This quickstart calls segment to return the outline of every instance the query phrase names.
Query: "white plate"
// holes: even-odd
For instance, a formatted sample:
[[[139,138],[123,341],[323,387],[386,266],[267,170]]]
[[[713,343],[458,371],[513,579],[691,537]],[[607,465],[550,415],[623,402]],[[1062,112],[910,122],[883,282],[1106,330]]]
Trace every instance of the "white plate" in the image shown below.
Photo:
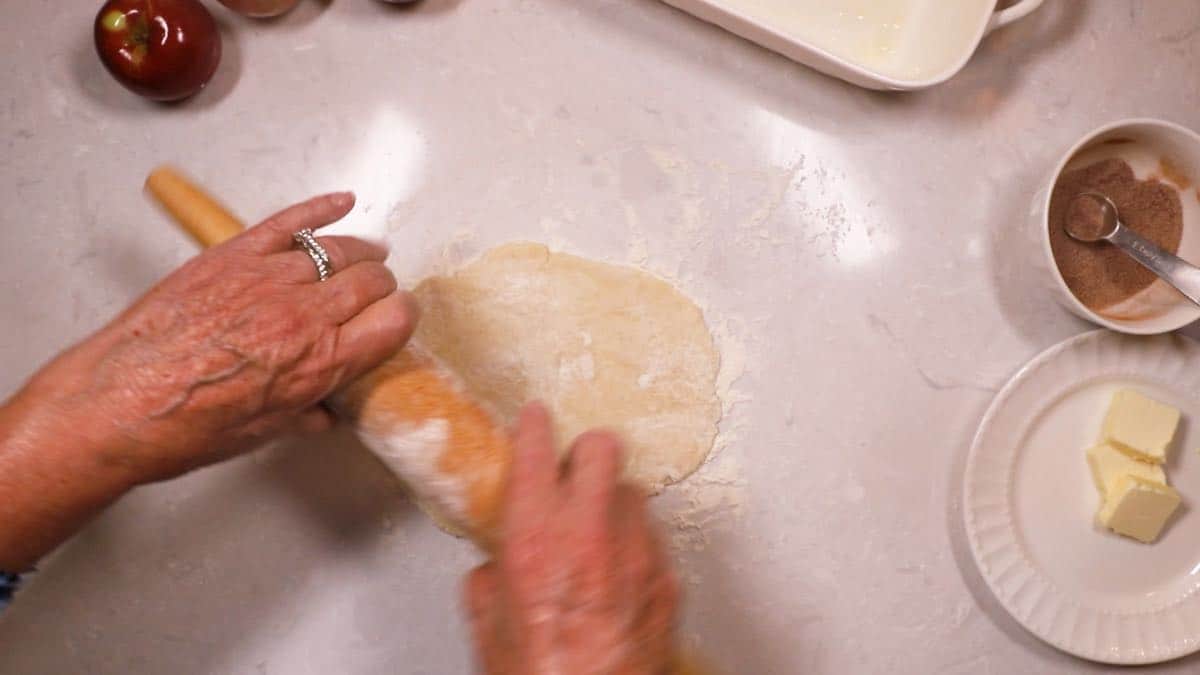
[[[1053,646],[1083,658],[1115,664],[1146,664],[1176,658],[1200,650],[1200,503],[1200,345],[1181,336],[1132,337],[1101,330],[1070,339],[1038,355],[1003,388],[987,411],[970,450],[964,482],[964,513],[967,536],[978,567],[997,599],[1024,627]],[[1093,522],[1099,502],[1083,453],[1096,440],[1110,396],[1119,387],[1130,387],[1179,408],[1185,416],[1167,463],[1168,480],[1183,495],[1184,503],[1155,544],[1149,546],[1108,532]]]

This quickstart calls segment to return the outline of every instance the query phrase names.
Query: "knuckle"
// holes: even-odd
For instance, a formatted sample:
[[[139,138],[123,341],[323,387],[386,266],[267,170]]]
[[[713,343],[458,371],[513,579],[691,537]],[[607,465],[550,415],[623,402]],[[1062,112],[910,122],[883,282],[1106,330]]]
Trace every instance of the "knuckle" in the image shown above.
[[[381,329],[385,334],[388,339],[396,340],[400,340],[411,331],[414,321],[411,315],[402,303],[397,303],[397,311],[383,312],[381,318]]]
[[[258,227],[262,229],[270,232],[274,235],[285,236],[291,236],[297,229],[295,225],[290,217],[294,212],[290,210],[275,214],[260,223]]]
[[[361,285],[350,280],[346,280],[336,284],[330,289],[332,305],[339,311],[343,312],[364,306],[367,299],[367,291]]]
[[[387,299],[390,305],[391,311],[386,312],[385,316],[397,330],[410,331],[418,323],[420,316],[420,309],[411,293],[397,289],[393,289]]]
[[[275,232],[282,232],[287,229],[285,224],[277,214],[269,217],[259,223],[256,227],[259,229]]]
[[[408,333],[404,327],[391,320],[384,319],[381,324],[378,330],[378,334],[379,344],[386,345],[391,349],[397,349],[404,343]]]
[[[381,271],[383,286],[388,294],[398,290],[399,286],[398,281],[392,271],[383,264],[381,263],[375,263]]]
[[[413,321],[401,310],[395,311],[372,311],[369,318],[369,323],[365,325],[365,330],[371,333],[373,343],[393,350],[403,345],[411,334],[413,327]],[[379,301],[386,303],[384,309],[390,307],[393,302],[390,298]]]
[[[383,263],[373,261],[364,263],[366,276],[370,284],[384,294],[390,293],[396,289],[398,285],[396,280],[392,272]]]
[[[422,314],[421,308],[414,295],[408,291],[403,291],[398,293],[398,301],[402,308],[400,314],[404,319],[406,324],[411,326],[419,322]]]

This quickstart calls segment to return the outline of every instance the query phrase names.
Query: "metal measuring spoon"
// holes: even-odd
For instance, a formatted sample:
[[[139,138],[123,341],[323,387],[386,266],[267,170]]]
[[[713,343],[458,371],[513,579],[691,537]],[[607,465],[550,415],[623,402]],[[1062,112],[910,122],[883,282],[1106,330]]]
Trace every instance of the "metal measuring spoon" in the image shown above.
[[[1127,255],[1175,288],[1195,304],[1200,305],[1200,269],[1159,247],[1122,223],[1116,205],[1104,194],[1093,192],[1086,192],[1075,196],[1069,205],[1063,228],[1071,238],[1086,243],[1105,241],[1118,247]]]

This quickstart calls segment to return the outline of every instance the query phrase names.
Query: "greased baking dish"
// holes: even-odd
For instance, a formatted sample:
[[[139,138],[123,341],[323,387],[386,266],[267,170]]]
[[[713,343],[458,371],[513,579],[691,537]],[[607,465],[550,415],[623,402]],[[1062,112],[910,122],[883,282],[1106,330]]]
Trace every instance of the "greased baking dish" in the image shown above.
[[[817,70],[867,88],[887,90],[911,90],[929,87],[949,79],[964,66],[988,32],[1024,17],[1042,4],[1043,0],[1021,0],[1003,9],[997,9],[998,0],[663,0],[673,6]]]

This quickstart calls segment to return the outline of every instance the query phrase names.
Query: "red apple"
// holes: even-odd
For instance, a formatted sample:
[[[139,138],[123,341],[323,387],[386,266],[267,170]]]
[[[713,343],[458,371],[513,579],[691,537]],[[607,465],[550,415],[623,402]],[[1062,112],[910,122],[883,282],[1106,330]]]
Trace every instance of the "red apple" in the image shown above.
[[[221,41],[215,20],[198,0],[107,0],[97,15],[94,27],[94,38],[97,51],[107,70],[125,87],[144,97],[161,101],[174,101],[191,96],[204,87],[214,74],[221,57]]]
[[[298,4],[299,0],[219,0],[222,4],[234,11],[247,17],[260,18],[279,16],[291,10]]]

